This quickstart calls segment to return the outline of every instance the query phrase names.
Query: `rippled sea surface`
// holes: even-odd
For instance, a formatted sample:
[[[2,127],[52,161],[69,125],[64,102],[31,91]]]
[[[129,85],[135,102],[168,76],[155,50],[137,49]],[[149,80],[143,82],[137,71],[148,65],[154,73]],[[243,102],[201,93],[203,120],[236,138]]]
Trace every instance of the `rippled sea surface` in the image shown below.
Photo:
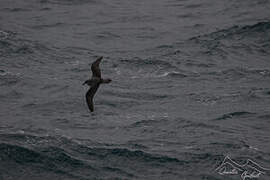
[[[18,0],[0,0],[0,180],[43,180],[134,179],[158,179],[197,180],[241,179],[240,175],[220,175],[216,170],[226,156],[243,165],[249,158],[263,167],[270,168],[270,0],[226,0],[220,1],[206,0]],[[98,56],[104,56],[101,67],[103,77],[110,77],[113,81],[100,87],[95,97],[95,112],[90,114],[85,101],[85,93],[89,88],[81,84],[91,76],[90,65]],[[260,175],[259,179],[268,180],[270,176],[269,172]]]

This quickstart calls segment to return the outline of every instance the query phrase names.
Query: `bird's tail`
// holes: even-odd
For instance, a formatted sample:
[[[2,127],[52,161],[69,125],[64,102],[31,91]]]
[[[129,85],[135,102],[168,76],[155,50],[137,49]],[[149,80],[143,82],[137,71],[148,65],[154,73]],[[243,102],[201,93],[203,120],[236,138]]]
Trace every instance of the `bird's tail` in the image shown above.
[[[101,83],[110,83],[112,80],[108,78],[109,79],[103,79],[102,78]]]

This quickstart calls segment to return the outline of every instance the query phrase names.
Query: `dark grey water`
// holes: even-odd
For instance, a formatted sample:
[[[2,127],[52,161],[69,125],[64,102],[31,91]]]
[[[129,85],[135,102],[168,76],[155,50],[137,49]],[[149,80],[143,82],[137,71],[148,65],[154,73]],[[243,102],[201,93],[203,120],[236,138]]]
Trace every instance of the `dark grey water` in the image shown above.
[[[224,176],[217,173],[216,169],[227,155],[241,165],[249,158],[264,167],[270,168],[270,2],[266,0],[247,0],[243,1],[231,0],[216,1],[212,0],[151,0],[113,0],[1,0],[0,7],[0,180],[30,180],[60,179],[75,180],[98,179],[175,179],[182,180],[212,179],[241,179],[240,174]],[[85,101],[85,94],[88,88],[81,85],[90,75],[90,64],[101,54],[105,58],[101,65],[103,76],[113,78],[113,83],[101,86],[95,98],[95,112],[90,114]],[[264,173],[258,179],[269,179],[270,173]]]

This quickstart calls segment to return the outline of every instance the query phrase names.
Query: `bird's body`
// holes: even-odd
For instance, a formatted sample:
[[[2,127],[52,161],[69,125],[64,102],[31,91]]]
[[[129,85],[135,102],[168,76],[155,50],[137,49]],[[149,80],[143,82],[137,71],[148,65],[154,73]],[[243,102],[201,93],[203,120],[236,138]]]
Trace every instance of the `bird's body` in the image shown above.
[[[100,85],[101,84],[106,83],[110,83],[111,81],[111,79],[102,79],[101,76],[101,72],[99,66],[100,63],[103,57],[99,57],[96,61],[92,63],[91,67],[92,73],[92,78],[88,80],[86,80],[83,84],[83,85],[86,84],[91,87],[90,88],[87,92],[86,95],[86,101],[89,109],[92,113],[94,111],[93,100],[93,98],[98,89]]]

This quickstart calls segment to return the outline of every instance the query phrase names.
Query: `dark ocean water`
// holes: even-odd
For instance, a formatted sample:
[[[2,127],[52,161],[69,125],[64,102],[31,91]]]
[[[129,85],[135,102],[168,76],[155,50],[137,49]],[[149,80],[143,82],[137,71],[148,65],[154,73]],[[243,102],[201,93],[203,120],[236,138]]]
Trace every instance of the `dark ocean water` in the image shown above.
[[[249,159],[266,168],[270,167],[270,0],[225,0],[221,1],[207,0],[196,1],[192,0],[99,0],[0,0],[0,7],[0,180],[48,180],[129,179],[225,180],[229,179],[240,180],[241,173],[234,175],[220,175],[216,169],[227,155],[237,163],[243,164]],[[90,114],[85,101],[86,86],[81,85],[91,75],[90,66],[97,56],[105,56],[101,66],[103,76],[113,79],[112,83],[101,86],[95,98],[95,112]],[[270,179],[270,171],[260,175],[259,179],[266,180]]]

